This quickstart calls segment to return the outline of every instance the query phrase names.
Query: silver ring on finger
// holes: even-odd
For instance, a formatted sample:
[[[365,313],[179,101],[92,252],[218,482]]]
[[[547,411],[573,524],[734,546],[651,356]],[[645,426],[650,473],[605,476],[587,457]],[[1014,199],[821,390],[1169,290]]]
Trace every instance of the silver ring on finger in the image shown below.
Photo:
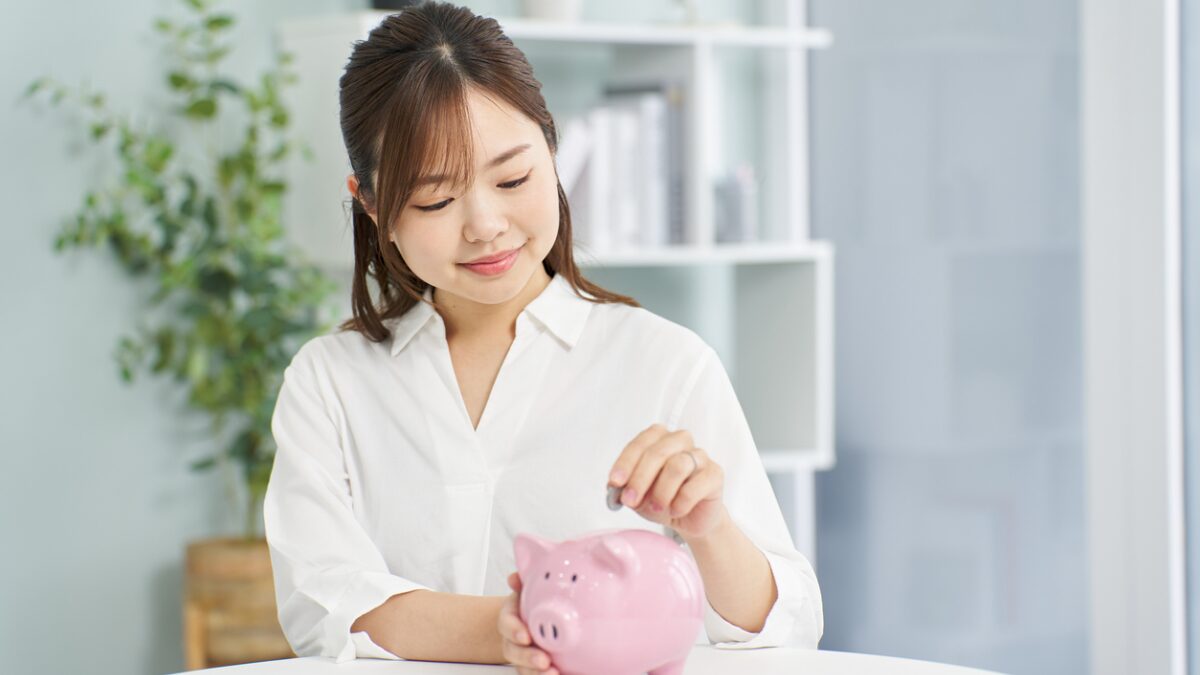
[[[687,454],[692,460],[693,464],[693,469],[689,472],[689,476],[697,471],[699,467],[699,463],[694,454],[691,450],[682,451]]]

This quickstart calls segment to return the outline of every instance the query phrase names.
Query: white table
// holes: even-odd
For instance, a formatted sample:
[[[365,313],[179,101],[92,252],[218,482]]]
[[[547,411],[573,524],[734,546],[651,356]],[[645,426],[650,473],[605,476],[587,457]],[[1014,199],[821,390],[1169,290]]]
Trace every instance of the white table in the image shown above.
[[[686,675],[735,675],[746,673],[761,675],[994,675],[992,671],[907,659],[854,653],[781,647],[743,650],[718,649],[708,645],[697,645],[690,654],[685,670]],[[372,659],[358,659],[337,665],[331,658],[308,657],[263,662],[193,671],[187,673],[215,673],[221,675],[342,675],[364,673],[376,673],[446,675],[496,675],[516,672],[511,666]]]

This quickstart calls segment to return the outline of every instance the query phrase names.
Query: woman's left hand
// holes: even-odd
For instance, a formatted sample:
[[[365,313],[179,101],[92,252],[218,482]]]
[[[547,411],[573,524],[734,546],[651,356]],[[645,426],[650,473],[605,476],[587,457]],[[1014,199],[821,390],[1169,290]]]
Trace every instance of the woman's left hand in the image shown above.
[[[703,450],[695,447],[690,433],[685,430],[669,431],[661,424],[654,424],[637,435],[624,449],[610,472],[609,485],[624,488],[620,501],[646,519],[669,527],[685,539],[701,539],[715,529],[724,515],[723,493],[724,477],[723,469]]]

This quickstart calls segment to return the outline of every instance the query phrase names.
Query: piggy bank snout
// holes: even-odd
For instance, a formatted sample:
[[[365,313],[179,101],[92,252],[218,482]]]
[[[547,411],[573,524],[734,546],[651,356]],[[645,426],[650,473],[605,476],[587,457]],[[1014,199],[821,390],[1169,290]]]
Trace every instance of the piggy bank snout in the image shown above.
[[[531,611],[528,626],[534,642],[540,647],[552,653],[572,648],[579,640],[579,621],[578,614],[572,606],[560,601],[551,601],[539,605]]]

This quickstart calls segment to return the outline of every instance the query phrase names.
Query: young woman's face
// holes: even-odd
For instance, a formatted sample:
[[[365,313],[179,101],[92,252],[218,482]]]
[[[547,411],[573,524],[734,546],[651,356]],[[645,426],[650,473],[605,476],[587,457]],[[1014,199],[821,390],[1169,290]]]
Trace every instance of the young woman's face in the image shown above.
[[[395,222],[391,237],[412,272],[440,291],[479,303],[494,304],[513,299],[539,270],[557,238],[559,215],[557,180],[554,161],[539,125],[502,101],[469,90],[468,103],[474,130],[475,183],[458,191],[448,185],[427,184],[417,188]],[[467,267],[462,263],[518,248],[515,260],[506,271],[488,276]],[[503,155],[509,158],[493,166],[492,161]]]

